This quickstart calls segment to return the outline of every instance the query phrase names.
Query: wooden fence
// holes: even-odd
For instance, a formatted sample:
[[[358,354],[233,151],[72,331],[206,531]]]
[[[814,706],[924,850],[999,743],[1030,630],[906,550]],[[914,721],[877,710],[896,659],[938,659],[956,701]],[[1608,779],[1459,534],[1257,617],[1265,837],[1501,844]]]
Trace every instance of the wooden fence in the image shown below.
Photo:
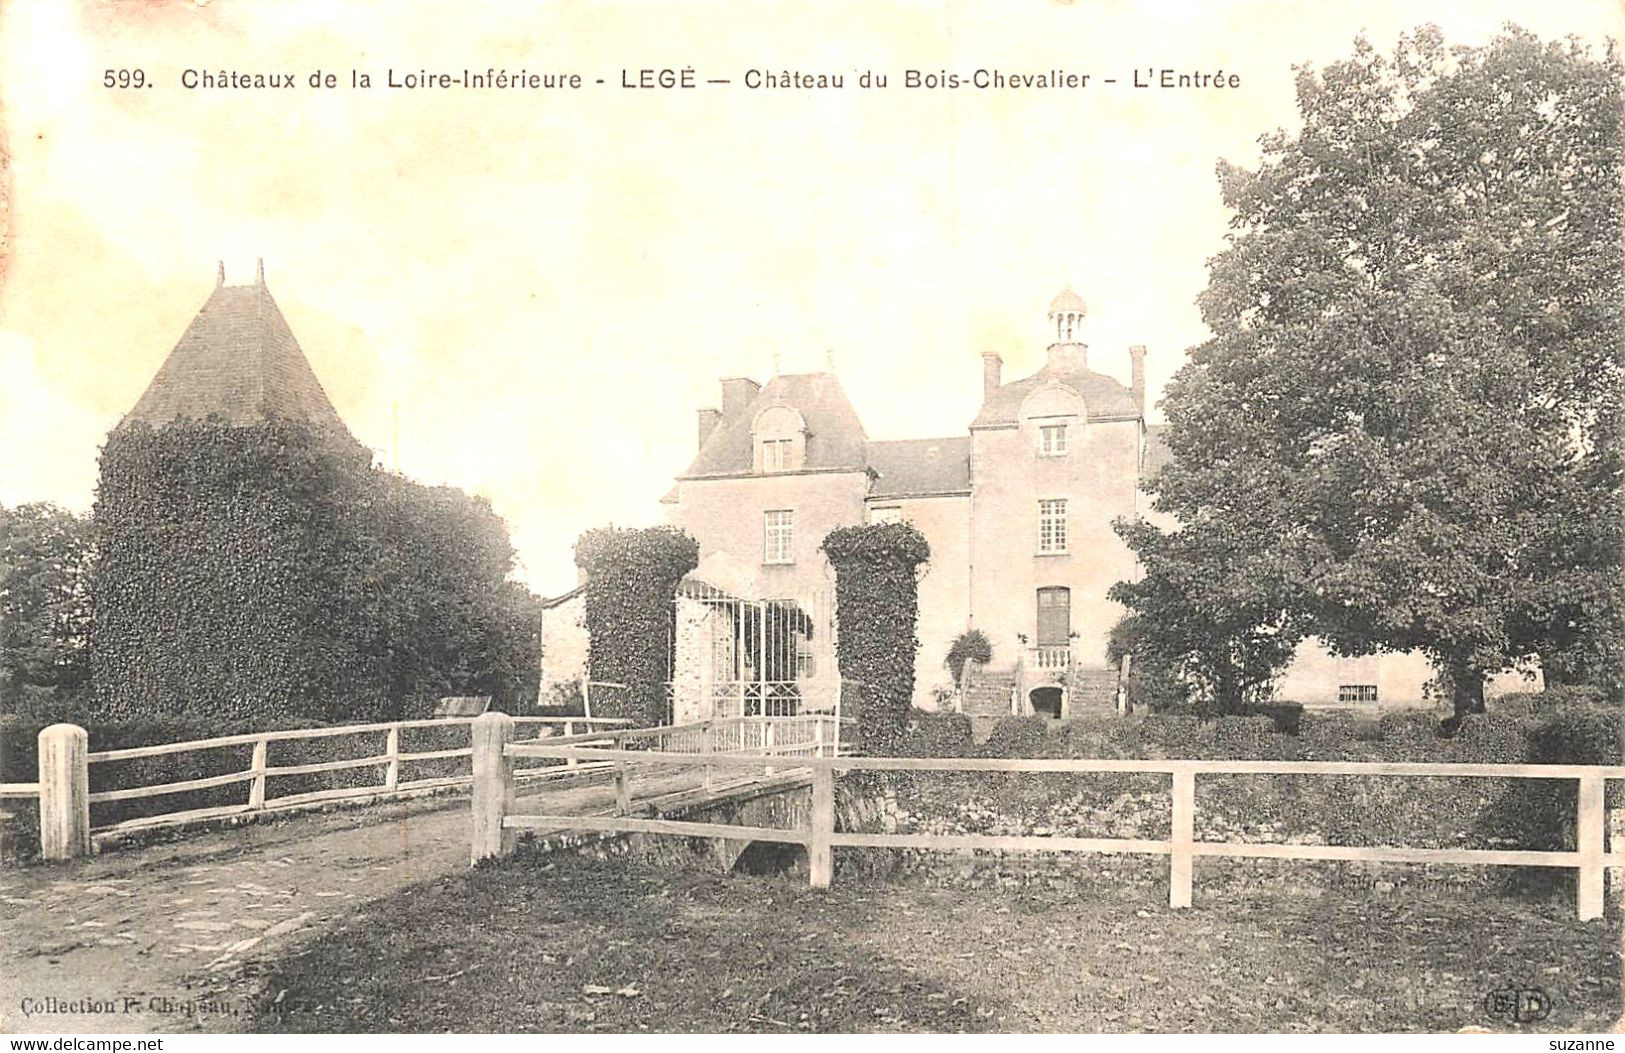
[[[781,829],[634,817],[623,794],[618,816],[523,815],[515,810],[511,791],[513,759],[591,757],[611,761],[762,769],[762,756],[698,752],[649,755],[617,750],[592,753],[570,744],[508,741],[499,720],[475,725],[473,852],[474,861],[510,850],[511,832],[524,829],[572,829],[795,843],[807,847],[812,887],[828,887],[833,877],[833,847],[897,849],[1120,853],[1169,856],[1170,907],[1183,908],[1192,905],[1193,863],[1197,857],[1552,867],[1578,869],[1577,909],[1581,919],[1600,919],[1604,910],[1605,867],[1625,866],[1625,854],[1605,851],[1605,786],[1608,779],[1625,779],[1625,767],[1517,764],[1046,759],[864,758],[821,754],[796,756],[791,764],[767,758],[767,768],[804,770],[811,784],[810,822],[804,829]],[[1195,840],[1196,780],[1199,775],[1270,775],[1573,780],[1577,782],[1577,849],[1565,851],[1318,845]],[[873,771],[1079,773],[1150,773],[1170,776],[1171,835],[1165,839],[871,833],[834,829],[834,778],[839,771]]]
[[[603,743],[603,735],[548,739],[547,747],[559,749],[559,754],[535,752],[543,743],[516,739],[514,724],[498,713],[474,721],[473,862],[511,850],[516,831],[522,827],[549,828],[550,815],[519,817],[514,813],[516,759],[598,759],[614,766],[616,812],[623,817],[632,814],[634,770],[641,765],[667,766],[668,759],[696,770],[695,788],[708,794],[758,780],[759,776],[799,769],[807,758],[837,755],[843,719],[830,714],[732,717],[618,733],[619,743]],[[550,828],[603,829],[603,817],[568,816]],[[745,771],[744,779],[720,780],[718,769]]]
[[[472,746],[411,752],[401,750],[401,732],[411,729],[471,728],[476,718],[442,718],[238,734],[208,739],[90,752],[86,730],[71,724],[52,725],[39,732],[39,782],[0,784],[0,797],[39,800],[41,853],[49,861],[89,854],[94,839],[113,837],[127,832],[250,814],[300,810],[342,801],[356,803],[405,798],[471,784],[473,773],[418,779],[402,778],[402,766],[425,761],[472,757]],[[252,747],[246,769],[195,779],[89,792],[90,765],[242,746]],[[149,798],[247,783],[245,799],[236,804],[165,812],[92,828],[88,809],[93,804]],[[313,763],[275,765],[269,762],[273,742],[343,738],[383,734],[383,752]],[[629,722],[617,719],[574,717],[513,717],[518,727],[535,728],[540,736],[581,743],[592,741],[615,747],[626,745],[613,731]],[[381,782],[357,787],[334,788],[277,797],[267,795],[268,784],[274,779],[371,767],[381,772]],[[605,770],[609,763],[572,758],[516,773],[520,779],[556,776],[584,766]],[[590,735],[575,735],[577,727],[602,729]]]

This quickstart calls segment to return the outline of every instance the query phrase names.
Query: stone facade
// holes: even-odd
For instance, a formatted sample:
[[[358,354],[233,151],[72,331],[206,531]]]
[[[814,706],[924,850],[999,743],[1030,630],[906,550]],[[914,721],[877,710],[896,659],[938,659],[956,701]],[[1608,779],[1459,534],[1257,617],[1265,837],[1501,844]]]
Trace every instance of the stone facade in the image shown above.
[[[544,706],[562,705],[573,699],[578,698],[588,674],[588,634],[585,623],[585,588],[579,588],[544,603],[541,621],[541,647],[542,669],[538,703]]]
[[[1317,640],[1307,640],[1298,647],[1291,664],[1276,683],[1277,696],[1313,707],[1365,709],[1430,708],[1440,703],[1425,689],[1436,673],[1425,655],[1416,652],[1390,653],[1349,658],[1336,656]],[[1489,677],[1485,686],[1486,696],[1492,698],[1512,692],[1540,690],[1543,684],[1537,671],[1528,677],[1517,671]]]
[[[907,520],[926,536],[932,555],[921,576],[916,704],[929,708],[951,685],[944,658],[956,635],[980,627],[993,642],[995,668],[1033,662],[1041,643],[1061,666],[1060,682],[1074,682],[1070,667],[1104,670],[1107,635],[1122,612],[1105,597],[1110,585],[1135,573],[1134,556],[1110,528],[1113,519],[1136,515],[1146,459],[1142,350],[1133,350],[1134,375],[1129,385],[1090,369],[1082,336],[1087,311],[1081,299],[1068,291],[1051,303],[1046,364],[1035,374],[1005,383],[998,355],[983,358],[983,405],[964,436],[890,442],[870,441],[832,373],[775,377],[763,386],[737,379],[723,381],[721,408],[699,411],[700,450],[666,499],[669,521],[689,531],[700,542],[702,579],[760,598],[798,598],[833,586],[833,572],[818,548],[826,533],[842,524]],[[726,560],[733,580],[713,578],[706,563]]]

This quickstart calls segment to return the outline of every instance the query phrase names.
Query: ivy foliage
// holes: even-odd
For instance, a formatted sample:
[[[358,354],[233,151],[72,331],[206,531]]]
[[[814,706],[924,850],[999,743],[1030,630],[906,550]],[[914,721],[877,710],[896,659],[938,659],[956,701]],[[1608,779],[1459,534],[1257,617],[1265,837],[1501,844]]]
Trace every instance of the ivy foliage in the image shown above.
[[[835,528],[821,546],[836,571],[837,655],[842,680],[857,682],[861,695],[858,742],[862,751],[875,756],[896,755],[907,725],[914,685],[915,664],[918,650],[917,621],[918,612],[917,567],[929,559],[929,547],[923,535],[909,523],[887,523]]]
[[[615,713],[595,706],[594,716],[627,718],[649,727],[666,722],[665,686],[672,658],[674,601],[679,582],[698,565],[698,543],[683,530],[665,526],[641,529],[606,527],[583,532],[575,547],[575,563],[586,573],[585,620],[589,636],[588,667],[591,682],[624,684],[628,689],[607,694]]]
[[[446,694],[489,694],[509,708],[534,696],[540,607],[526,589],[505,580],[514,559],[505,526],[485,502],[448,488],[430,488],[372,468],[368,451],[299,422],[276,420],[247,428],[214,421],[175,421],[158,428],[132,421],[114,431],[103,450],[95,513],[99,550],[90,578],[94,612],[91,657],[98,713],[104,720],[206,715],[226,719],[341,721],[394,719],[427,714],[433,699]]]

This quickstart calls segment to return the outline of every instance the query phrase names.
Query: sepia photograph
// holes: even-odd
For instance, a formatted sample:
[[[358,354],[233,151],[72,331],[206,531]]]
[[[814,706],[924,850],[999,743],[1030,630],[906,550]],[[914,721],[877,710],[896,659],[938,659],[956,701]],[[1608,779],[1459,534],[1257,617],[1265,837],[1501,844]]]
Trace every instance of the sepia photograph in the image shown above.
[[[1513,1034],[1606,1051],[1625,1023],[1625,11],[1619,0],[1003,0],[469,0],[10,0],[0,8],[0,1023],[11,1050],[159,1050],[264,1044],[263,1035],[1052,1034],[1108,1036]]]

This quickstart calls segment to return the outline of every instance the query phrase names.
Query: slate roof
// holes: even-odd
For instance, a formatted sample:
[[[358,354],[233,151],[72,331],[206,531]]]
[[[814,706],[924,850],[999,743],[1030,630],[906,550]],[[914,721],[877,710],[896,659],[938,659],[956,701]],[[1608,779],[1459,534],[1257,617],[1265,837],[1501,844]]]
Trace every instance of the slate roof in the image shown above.
[[[332,404],[265,284],[258,282],[252,285],[216,287],[125,419],[160,424],[184,418],[200,420],[212,416],[234,425],[250,425],[275,417],[305,421],[354,441]]]
[[[868,447],[869,464],[876,476],[870,491],[870,497],[897,497],[970,492],[970,436],[962,437],[869,442]]]
[[[1088,418],[1094,420],[1129,419],[1141,416],[1141,412],[1130,390],[1114,378],[1084,368],[1068,357],[1062,356],[1029,377],[1003,385],[988,396],[971,428],[1017,423],[1021,404],[1032,391],[1053,383],[1072,389],[1082,398]]]
[[[713,477],[752,473],[753,468],[752,425],[758,413],[772,405],[787,405],[802,414],[808,430],[804,470],[862,470],[866,465],[867,437],[862,425],[836,378],[828,373],[775,376],[757,394],[748,406],[722,420],[714,429],[687,470],[679,478]]]
[[[1165,423],[1156,425],[1147,425],[1141,475],[1145,479],[1154,479],[1160,471],[1172,458],[1172,452],[1167,443],[1165,436],[1168,427]]]

